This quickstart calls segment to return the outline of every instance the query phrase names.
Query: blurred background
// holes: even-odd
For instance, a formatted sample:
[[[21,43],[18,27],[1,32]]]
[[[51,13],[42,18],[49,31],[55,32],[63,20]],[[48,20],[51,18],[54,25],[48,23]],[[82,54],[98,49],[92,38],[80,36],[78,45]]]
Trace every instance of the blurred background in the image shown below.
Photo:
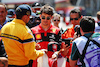
[[[96,12],[100,10],[100,0],[0,0],[0,2],[5,3],[7,5],[7,9],[16,9],[17,6],[21,4],[27,4],[31,6],[33,3],[38,2],[42,4],[42,5],[47,4],[51,5],[54,9],[54,11],[60,14],[63,18],[63,22],[66,22],[64,23],[69,24],[69,13],[71,9],[75,8],[79,8],[81,11],[83,16],[88,16],[86,15],[91,16],[92,16],[96,19],[95,15],[96,17]]]

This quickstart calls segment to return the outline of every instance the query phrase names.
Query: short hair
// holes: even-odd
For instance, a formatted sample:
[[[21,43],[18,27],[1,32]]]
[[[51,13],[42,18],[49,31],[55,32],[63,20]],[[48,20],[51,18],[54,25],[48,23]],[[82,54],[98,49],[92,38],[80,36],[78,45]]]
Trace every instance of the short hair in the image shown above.
[[[97,17],[100,21],[100,11],[98,11],[97,13]]]
[[[87,32],[94,31],[95,27],[95,20],[90,16],[84,16],[80,21],[80,27],[82,28],[83,32]]]
[[[0,2],[0,5],[3,5],[4,6],[6,11],[7,11],[7,8],[5,4]]]
[[[78,13],[79,15],[79,19],[81,17],[81,13],[80,9],[73,9],[70,11],[70,15],[72,13]]]
[[[16,14],[16,18],[19,19],[20,19],[25,15],[20,15]]]
[[[53,16],[53,18],[56,17],[60,18],[61,17],[60,14],[54,13]]]
[[[42,7],[40,10],[41,15],[43,13],[45,13],[52,16],[53,14],[53,8],[47,4],[43,6]]]

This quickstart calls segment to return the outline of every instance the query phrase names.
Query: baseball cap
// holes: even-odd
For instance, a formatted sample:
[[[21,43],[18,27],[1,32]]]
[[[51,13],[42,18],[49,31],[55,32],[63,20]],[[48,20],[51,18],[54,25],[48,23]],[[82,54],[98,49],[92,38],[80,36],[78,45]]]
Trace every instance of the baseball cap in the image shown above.
[[[33,11],[30,17],[31,18],[37,17],[36,16],[36,15]]]
[[[10,9],[6,12],[8,12],[7,17],[13,17],[11,16],[15,15],[15,10],[14,9]]]
[[[32,13],[31,8],[29,5],[25,4],[22,5],[19,5],[16,9],[15,13],[17,14],[15,15],[31,15],[31,11]]]
[[[32,4],[32,8],[41,8],[42,6],[42,4],[37,2],[36,2]]]

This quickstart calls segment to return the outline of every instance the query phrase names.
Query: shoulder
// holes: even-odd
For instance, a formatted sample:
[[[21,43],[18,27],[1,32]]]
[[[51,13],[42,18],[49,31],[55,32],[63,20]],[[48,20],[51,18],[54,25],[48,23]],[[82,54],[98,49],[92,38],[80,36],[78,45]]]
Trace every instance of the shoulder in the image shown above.
[[[82,53],[82,51],[84,48],[88,39],[86,37],[82,36],[78,38],[76,38],[73,42],[74,44],[74,41],[81,55]]]
[[[77,38],[72,42],[78,43],[82,43],[87,41],[88,39],[86,37],[82,36]]]
[[[50,30],[50,32],[57,34],[60,32],[60,28],[59,28],[55,26],[51,25]]]
[[[33,32],[41,28],[38,26],[40,25],[33,27],[31,29]]]
[[[92,37],[96,42],[100,43],[100,32],[97,32],[93,34]]]
[[[32,27],[31,30],[33,30],[39,28],[39,24],[38,26]]]
[[[2,28],[2,29],[9,28],[10,27],[12,23],[6,23]]]
[[[64,30],[62,34],[64,34],[67,30],[68,32],[68,27],[66,30]]]
[[[59,31],[60,31],[60,28],[59,28],[55,26],[51,25],[51,27],[49,28],[54,29],[54,28]]]
[[[97,32],[93,34],[92,37],[92,38],[99,37],[100,36],[100,32]]]

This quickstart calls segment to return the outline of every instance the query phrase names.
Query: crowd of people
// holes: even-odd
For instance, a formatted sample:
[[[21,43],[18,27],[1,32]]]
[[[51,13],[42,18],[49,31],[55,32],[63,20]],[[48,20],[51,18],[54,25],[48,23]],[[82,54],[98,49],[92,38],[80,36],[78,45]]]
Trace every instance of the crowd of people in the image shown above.
[[[45,5],[40,4],[42,3],[33,3],[32,6],[30,6],[26,4],[19,5],[15,10],[13,9],[9,9],[8,11],[6,5],[0,2],[0,67],[100,67],[100,28],[100,11],[97,12],[97,17],[98,21],[97,22],[90,16],[82,16],[80,9],[78,9],[76,8],[71,10],[69,15],[71,24],[74,25],[70,28],[65,29],[67,30],[62,30],[62,28],[59,28],[59,24],[61,20],[60,18],[61,18],[60,14],[56,13],[54,13],[54,8],[47,4]]]

